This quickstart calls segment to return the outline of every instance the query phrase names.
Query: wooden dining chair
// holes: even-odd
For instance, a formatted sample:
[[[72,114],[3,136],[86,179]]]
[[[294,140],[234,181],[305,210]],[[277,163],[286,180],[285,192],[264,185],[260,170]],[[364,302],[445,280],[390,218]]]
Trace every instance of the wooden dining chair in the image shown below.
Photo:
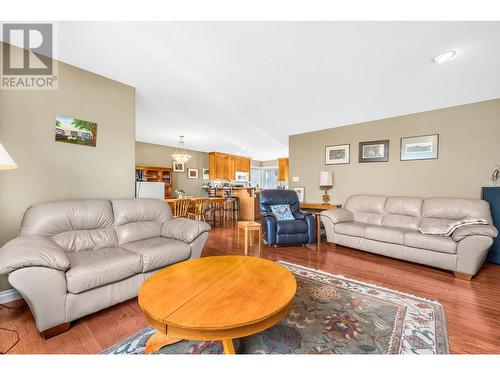
[[[188,214],[189,218],[196,219],[194,220],[206,221],[205,218],[205,213],[207,209],[209,203],[209,199],[207,198],[198,198],[193,200],[194,208],[194,212],[189,212]]]
[[[172,206],[172,213],[174,218],[184,218],[188,217],[188,209],[191,203],[191,199],[177,199],[172,202],[171,208]]]

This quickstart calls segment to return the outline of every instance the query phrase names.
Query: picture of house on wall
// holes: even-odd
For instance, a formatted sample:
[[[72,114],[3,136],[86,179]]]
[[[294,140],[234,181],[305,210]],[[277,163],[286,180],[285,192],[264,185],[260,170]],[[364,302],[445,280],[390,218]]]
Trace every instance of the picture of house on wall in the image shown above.
[[[96,147],[97,127],[97,123],[84,120],[77,119],[69,116],[57,114],[55,124],[56,125],[55,132],[55,140],[58,141],[83,145]]]

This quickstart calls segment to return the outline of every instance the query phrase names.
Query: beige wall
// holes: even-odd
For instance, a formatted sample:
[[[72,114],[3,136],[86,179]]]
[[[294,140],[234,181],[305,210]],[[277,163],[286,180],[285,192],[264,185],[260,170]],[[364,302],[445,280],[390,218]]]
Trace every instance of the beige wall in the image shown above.
[[[394,195],[431,196],[446,196],[479,198],[481,194],[481,186],[487,185],[494,165],[500,163],[500,99],[482,102],[347,126],[290,136],[289,141],[290,187],[305,186],[305,201],[310,202],[320,202],[322,193],[319,187],[319,171],[324,170],[332,171],[334,175],[334,188],[330,191],[331,203],[343,204],[349,195],[359,193]],[[439,156],[438,160],[400,161],[400,137],[439,133]],[[358,164],[358,142],[389,139],[389,162]],[[350,165],[325,165],[325,145],[351,144]],[[292,182],[292,176],[299,176],[300,182]]]
[[[173,172],[173,186],[172,195],[176,189],[182,189],[187,195],[198,196],[202,196],[206,195],[206,191],[201,188],[203,184],[202,173],[202,168],[209,168],[208,153],[189,150],[187,151],[192,157],[185,165],[185,172],[181,173]],[[172,147],[140,142],[136,142],[135,150],[136,154],[136,165],[140,165],[164,167],[172,167],[173,158],[170,156],[176,151],[176,147]],[[199,179],[187,179],[187,173],[188,168],[198,168]]]
[[[31,203],[69,198],[117,198],[134,196],[135,97],[134,88],[75,67],[59,63],[59,88],[55,90],[0,90],[0,140],[18,165],[18,169],[10,171],[0,171],[0,245],[15,237],[24,211]],[[55,114],[63,114],[97,122],[97,148],[55,141]],[[0,276],[0,291],[9,288],[6,277]]]

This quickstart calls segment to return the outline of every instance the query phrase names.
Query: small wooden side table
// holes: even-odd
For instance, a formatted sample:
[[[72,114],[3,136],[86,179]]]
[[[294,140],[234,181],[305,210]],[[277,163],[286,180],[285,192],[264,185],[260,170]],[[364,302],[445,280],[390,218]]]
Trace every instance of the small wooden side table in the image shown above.
[[[310,212],[315,216],[316,222],[316,243],[318,249],[321,242],[321,212],[332,208],[336,208],[337,206],[329,204],[317,203],[300,203],[300,208]]]
[[[248,232],[258,231],[259,251],[260,253],[261,249],[261,224],[253,221],[238,221],[238,243],[239,241],[239,235],[240,229],[244,229],[244,241],[245,255],[249,254],[248,253],[248,245],[250,240],[250,245],[251,243],[252,237],[251,235],[249,239]]]

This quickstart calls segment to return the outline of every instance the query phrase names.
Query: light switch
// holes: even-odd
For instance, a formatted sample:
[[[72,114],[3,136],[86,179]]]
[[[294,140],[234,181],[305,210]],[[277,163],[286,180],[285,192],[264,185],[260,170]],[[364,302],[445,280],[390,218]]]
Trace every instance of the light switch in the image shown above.
[[[294,176],[293,178],[292,176],[292,182],[299,182],[299,177],[298,176]]]

